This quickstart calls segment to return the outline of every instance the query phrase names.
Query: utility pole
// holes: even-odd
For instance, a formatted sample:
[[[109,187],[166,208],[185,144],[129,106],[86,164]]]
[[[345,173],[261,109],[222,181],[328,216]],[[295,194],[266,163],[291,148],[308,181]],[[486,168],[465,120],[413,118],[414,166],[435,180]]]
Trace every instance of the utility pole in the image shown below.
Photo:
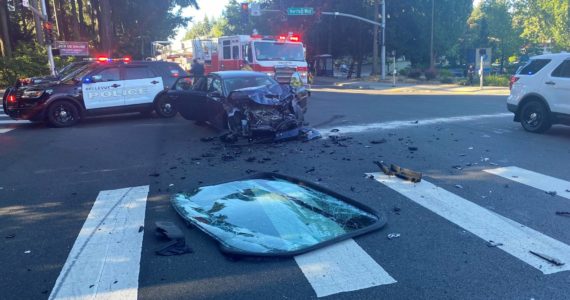
[[[433,46],[434,42],[434,13],[435,11],[434,6],[435,0],[432,0],[432,4],[431,21],[431,29],[430,48],[430,70],[433,70],[435,65],[434,58]]]
[[[378,56],[379,56],[378,50],[378,45],[379,45],[378,41],[379,35],[379,27],[378,25],[374,25],[373,34],[373,56],[372,75],[376,75],[379,74]],[[379,21],[379,0],[375,0],[374,3],[374,21],[377,22]]]
[[[385,37],[386,17],[386,8],[385,4],[386,0],[382,0],[382,44],[381,55],[382,73],[381,78],[383,81],[386,77],[386,56],[385,41]]]

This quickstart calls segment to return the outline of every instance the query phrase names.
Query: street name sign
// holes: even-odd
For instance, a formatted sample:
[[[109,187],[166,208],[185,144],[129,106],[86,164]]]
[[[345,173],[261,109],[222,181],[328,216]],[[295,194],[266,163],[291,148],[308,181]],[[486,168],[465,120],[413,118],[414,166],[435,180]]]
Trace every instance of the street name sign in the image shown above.
[[[315,11],[313,7],[289,7],[287,10],[287,14],[291,16],[297,16],[314,15],[315,13]]]

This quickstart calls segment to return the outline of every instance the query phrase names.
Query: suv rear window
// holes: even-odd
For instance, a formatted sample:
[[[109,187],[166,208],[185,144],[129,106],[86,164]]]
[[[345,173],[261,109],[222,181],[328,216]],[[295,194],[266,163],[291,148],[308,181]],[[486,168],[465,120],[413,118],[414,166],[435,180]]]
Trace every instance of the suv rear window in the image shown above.
[[[570,78],[570,59],[568,59],[564,61],[552,72],[551,76],[556,77]]]
[[[517,74],[524,75],[533,75],[537,73],[538,72],[552,60],[549,59],[533,59],[528,62]]]

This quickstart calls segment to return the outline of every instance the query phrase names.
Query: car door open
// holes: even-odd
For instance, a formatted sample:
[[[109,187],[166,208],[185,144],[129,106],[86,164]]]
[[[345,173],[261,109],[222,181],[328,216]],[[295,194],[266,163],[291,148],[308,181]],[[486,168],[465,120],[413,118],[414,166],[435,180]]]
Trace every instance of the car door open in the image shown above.
[[[207,121],[208,114],[206,113],[207,101],[207,83],[205,77],[199,78],[193,81],[191,77],[180,77],[175,83],[172,89],[168,92],[168,96],[172,99],[175,106],[179,112],[185,119],[199,121]]]

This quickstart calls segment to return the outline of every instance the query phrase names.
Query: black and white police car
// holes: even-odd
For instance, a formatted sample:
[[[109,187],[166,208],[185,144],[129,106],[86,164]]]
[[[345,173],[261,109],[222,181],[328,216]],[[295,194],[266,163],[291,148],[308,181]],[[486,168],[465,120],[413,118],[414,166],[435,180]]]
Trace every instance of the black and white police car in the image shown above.
[[[150,113],[154,110],[159,116],[167,118],[174,116],[178,113],[165,93],[179,77],[188,75],[178,64],[160,61],[132,61],[128,58],[116,59],[98,58],[80,70],[56,82],[48,82],[44,84],[31,85],[8,89],[3,97],[3,106],[5,113],[14,119],[21,119],[47,123],[56,127],[63,127],[72,126],[87,116],[133,112]]]

